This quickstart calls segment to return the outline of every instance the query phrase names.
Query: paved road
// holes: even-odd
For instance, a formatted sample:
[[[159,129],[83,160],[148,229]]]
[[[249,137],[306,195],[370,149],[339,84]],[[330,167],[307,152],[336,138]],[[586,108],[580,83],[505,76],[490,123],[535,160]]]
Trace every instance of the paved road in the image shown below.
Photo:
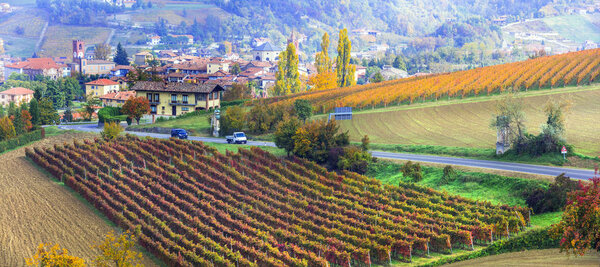
[[[484,168],[527,173],[542,175],[556,176],[563,173],[572,178],[579,179],[588,179],[594,176],[594,171],[590,170],[545,166],[517,163],[483,160],[470,159],[427,155],[402,153],[385,152],[377,151],[371,151],[372,155],[379,158],[405,160],[463,166]],[[94,124],[78,125],[60,125],[59,129],[70,129],[89,132],[99,132],[102,130]],[[190,136],[189,140],[218,143],[226,143],[225,139],[219,138]],[[127,131],[128,133],[140,136],[148,136],[156,138],[168,138],[171,136],[167,134],[148,133]],[[247,145],[258,146],[266,146],[275,147],[274,142],[258,141],[249,141]]]

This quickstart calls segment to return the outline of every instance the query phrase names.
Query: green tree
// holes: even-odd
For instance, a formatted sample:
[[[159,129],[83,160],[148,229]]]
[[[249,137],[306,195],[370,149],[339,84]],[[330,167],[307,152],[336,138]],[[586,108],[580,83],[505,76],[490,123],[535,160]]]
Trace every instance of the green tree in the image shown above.
[[[277,129],[274,135],[274,142],[278,148],[282,148],[287,152],[288,158],[290,154],[294,149],[295,145],[293,138],[297,131],[301,126],[300,121],[296,117],[292,117],[282,121],[278,124]]]
[[[500,131],[506,130],[512,147],[516,148],[518,153],[520,153],[521,145],[526,142],[526,126],[525,128],[526,116],[523,107],[523,101],[512,93],[509,93],[502,97],[498,102],[496,109],[496,114],[494,114],[491,125],[493,127]]]
[[[115,56],[113,60],[118,65],[130,65],[130,62],[129,62],[127,53],[123,48],[120,42],[117,47]]]
[[[40,111],[38,105],[38,100],[34,98],[30,101],[29,106],[29,110],[32,117],[31,121],[34,126],[40,125]]]
[[[15,129],[16,135],[21,135],[21,134],[25,133],[25,125],[22,116],[21,110],[22,109],[18,108],[16,113],[15,114],[12,118],[13,124]]]
[[[234,132],[243,130],[245,125],[245,120],[246,116],[245,112],[242,107],[238,106],[233,106],[226,109],[221,116],[220,123],[220,135],[223,136],[232,134]]]
[[[398,55],[397,55],[392,64],[394,68],[401,69],[406,71],[406,64],[402,56]]]
[[[275,95],[285,95],[300,92],[301,86],[301,82],[299,76],[298,68],[298,64],[299,60],[296,51],[295,44],[289,43],[285,51],[281,52],[279,57],[280,59],[278,63],[278,70],[276,76],[276,81],[274,91]]]
[[[380,71],[377,71],[370,80],[371,83],[378,83],[384,81],[384,78]]]
[[[411,178],[413,182],[418,182],[422,180],[423,178],[422,171],[421,167],[419,163],[413,163],[409,161],[402,165],[401,170],[403,177],[407,178]]]
[[[236,76],[240,73],[241,73],[241,69],[239,63],[235,62],[237,63],[234,63],[231,67],[229,71],[230,73]]]
[[[361,140],[361,149],[366,152],[367,151],[369,150],[370,140],[368,136],[369,135],[364,135],[362,139]]]
[[[97,106],[100,106],[101,103],[100,99],[94,96],[87,96],[87,101],[83,104],[81,112],[85,121],[89,121],[91,120]]]
[[[251,110],[246,114],[246,120],[249,131],[256,134],[263,134],[270,130],[273,126],[274,119],[274,115],[270,107],[266,104],[259,103],[253,106]]]
[[[338,47],[337,50],[338,54],[336,59],[337,71],[336,69],[337,77],[337,81],[338,87],[345,87],[350,86],[355,84],[355,66],[350,64],[351,54],[351,43],[348,37],[347,29],[341,29],[339,35]]]
[[[49,125],[54,124],[59,122],[60,118],[60,117],[57,112],[53,105],[52,101],[48,98],[41,98],[43,99],[39,102],[40,118],[40,123],[43,125]]]
[[[307,119],[309,119],[312,115],[313,108],[309,100],[303,99],[299,99],[294,102],[294,110],[297,116],[298,116],[305,124]]]

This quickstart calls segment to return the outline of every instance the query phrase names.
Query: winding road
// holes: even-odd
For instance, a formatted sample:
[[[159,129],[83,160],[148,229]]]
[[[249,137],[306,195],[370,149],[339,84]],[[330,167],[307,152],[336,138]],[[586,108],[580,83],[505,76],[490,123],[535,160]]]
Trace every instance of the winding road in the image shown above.
[[[371,151],[372,155],[379,158],[405,160],[463,166],[511,171],[541,175],[556,176],[564,173],[569,177],[576,179],[590,179],[595,175],[593,170],[546,166],[527,164],[507,162],[484,160],[450,157],[415,154],[375,151]],[[58,126],[59,129],[68,130],[73,130],[89,132],[99,132],[103,129],[98,128],[96,124],[72,124],[70,125],[62,125]],[[189,140],[217,143],[226,143],[226,139],[207,137],[189,136]],[[127,133],[139,136],[147,136],[155,138],[170,138],[170,135],[165,134],[125,131]],[[262,141],[248,141],[247,145],[254,146],[266,146],[275,147],[274,142]]]

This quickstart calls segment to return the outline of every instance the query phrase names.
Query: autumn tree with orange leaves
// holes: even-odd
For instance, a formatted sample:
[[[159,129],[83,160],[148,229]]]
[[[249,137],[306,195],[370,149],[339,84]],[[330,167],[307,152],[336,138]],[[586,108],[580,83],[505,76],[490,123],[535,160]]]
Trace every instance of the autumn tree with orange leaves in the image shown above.
[[[149,114],[151,110],[148,99],[144,97],[130,97],[124,104],[121,109],[122,113],[128,115],[129,118],[136,119],[138,125],[139,125],[141,117],[146,114]]]

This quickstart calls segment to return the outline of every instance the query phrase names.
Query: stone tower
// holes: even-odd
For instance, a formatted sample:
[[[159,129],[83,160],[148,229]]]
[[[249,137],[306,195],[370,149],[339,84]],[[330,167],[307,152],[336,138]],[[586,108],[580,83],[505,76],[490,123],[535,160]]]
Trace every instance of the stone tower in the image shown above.
[[[73,62],[78,62],[85,57],[85,43],[81,40],[73,40]]]

